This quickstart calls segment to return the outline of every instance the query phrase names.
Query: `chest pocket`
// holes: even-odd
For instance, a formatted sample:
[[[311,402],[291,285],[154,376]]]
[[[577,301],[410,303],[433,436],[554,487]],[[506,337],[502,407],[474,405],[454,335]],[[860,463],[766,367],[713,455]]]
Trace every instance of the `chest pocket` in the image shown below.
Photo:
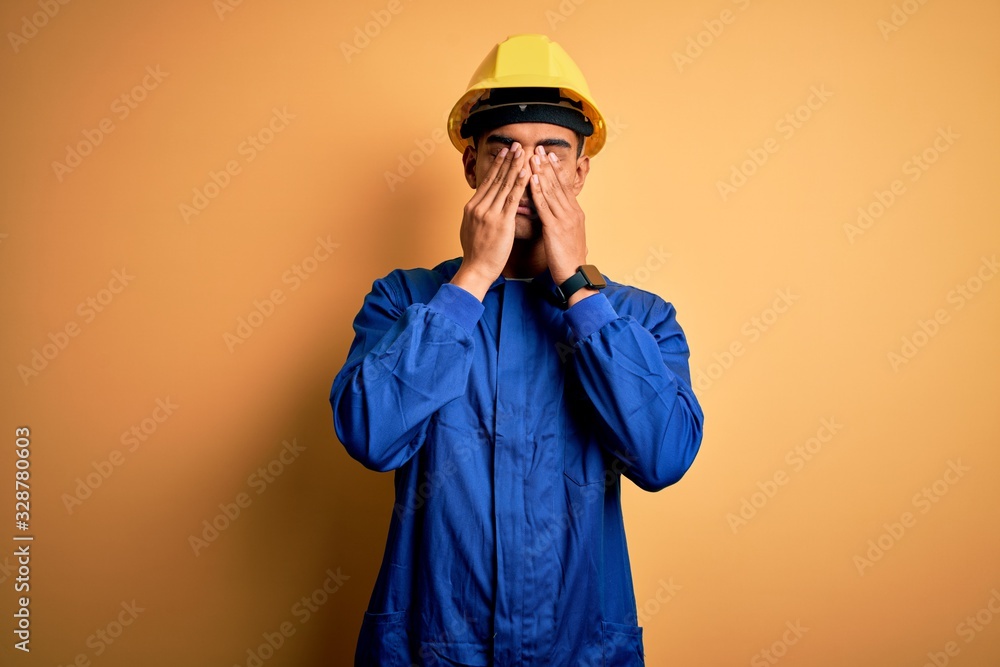
[[[579,486],[606,483],[610,474],[608,467],[609,463],[603,450],[597,440],[598,426],[594,421],[597,417],[589,399],[584,393],[578,382],[570,374],[565,385],[565,396],[567,408],[567,420],[563,428],[564,438],[563,467],[565,476]]]
[[[577,432],[572,434],[563,442],[563,465],[564,475],[571,481],[580,486],[606,483],[611,472],[607,469],[607,460],[601,447],[592,434]]]

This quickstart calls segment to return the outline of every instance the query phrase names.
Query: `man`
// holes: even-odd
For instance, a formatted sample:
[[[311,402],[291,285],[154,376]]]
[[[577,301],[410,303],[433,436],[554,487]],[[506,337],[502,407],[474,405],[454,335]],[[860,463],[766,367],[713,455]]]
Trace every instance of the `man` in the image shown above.
[[[351,456],[373,470],[395,470],[395,501],[384,558],[359,637],[356,665],[600,666],[645,664],[620,504],[621,475],[650,492],[675,483],[687,470],[701,445],[703,414],[691,387],[686,340],[671,305],[651,293],[608,281],[587,262],[584,215],[576,199],[588,175],[590,159],[605,142],[605,124],[576,65],[559,46],[541,35],[517,35],[496,46],[480,66],[448,122],[452,143],[463,152],[466,179],[475,192],[465,207],[460,234],[464,256],[428,269],[394,271],[375,283],[354,323],[356,338],[330,392],[336,432]]]

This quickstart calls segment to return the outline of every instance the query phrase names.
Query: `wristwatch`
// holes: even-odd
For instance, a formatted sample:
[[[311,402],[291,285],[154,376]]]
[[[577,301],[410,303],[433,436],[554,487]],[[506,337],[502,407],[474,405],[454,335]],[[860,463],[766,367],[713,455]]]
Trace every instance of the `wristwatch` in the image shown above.
[[[585,287],[593,289],[603,289],[608,285],[595,265],[587,264],[578,267],[577,272],[561,284],[555,287],[556,296],[562,308],[564,309],[568,308],[568,300],[577,291]]]

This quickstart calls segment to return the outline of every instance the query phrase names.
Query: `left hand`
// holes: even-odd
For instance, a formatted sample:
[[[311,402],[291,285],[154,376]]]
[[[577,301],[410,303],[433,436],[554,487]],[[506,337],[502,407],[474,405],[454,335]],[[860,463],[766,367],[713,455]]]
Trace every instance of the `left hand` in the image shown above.
[[[585,235],[585,215],[569,185],[563,182],[562,178],[572,178],[574,171],[562,168],[555,153],[546,153],[543,146],[538,146],[529,161],[532,175],[529,181],[533,202],[542,224],[542,234],[547,264],[554,282],[559,285],[576,273],[578,267],[586,263],[587,251]]]

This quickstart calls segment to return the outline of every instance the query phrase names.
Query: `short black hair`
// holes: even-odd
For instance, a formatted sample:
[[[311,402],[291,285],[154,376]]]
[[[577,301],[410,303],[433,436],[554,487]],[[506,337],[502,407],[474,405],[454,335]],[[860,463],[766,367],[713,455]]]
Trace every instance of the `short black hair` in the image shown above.
[[[574,132],[577,140],[577,158],[581,157],[583,153],[585,137],[581,132]],[[485,132],[472,136],[472,147],[478,150],[478,143]]]

